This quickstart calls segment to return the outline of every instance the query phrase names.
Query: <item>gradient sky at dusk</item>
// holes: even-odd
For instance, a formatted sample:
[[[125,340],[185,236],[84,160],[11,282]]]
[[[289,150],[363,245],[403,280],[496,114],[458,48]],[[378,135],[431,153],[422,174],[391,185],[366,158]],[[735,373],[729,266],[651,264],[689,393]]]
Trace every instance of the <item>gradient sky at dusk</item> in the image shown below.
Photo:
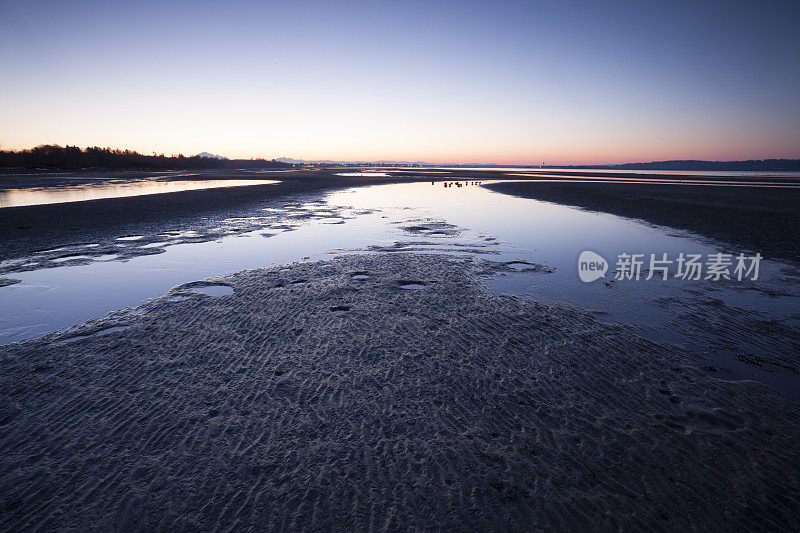
[[[800,156],[800,2],[398,2],[49,2],[0,0],[0,147],[18,149],[45,143],[109,146],[169,154],[208,151],[232,157],[287,157],[318,159],[569,164],[684,159],[734,159]]]

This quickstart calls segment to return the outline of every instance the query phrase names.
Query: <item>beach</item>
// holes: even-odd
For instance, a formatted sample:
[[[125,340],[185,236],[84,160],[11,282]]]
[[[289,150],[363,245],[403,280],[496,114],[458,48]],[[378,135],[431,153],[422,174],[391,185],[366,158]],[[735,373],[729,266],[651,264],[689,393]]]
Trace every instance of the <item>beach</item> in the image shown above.
[[[779,179],[787,188],[712,186],[717,181],[734,180],[773,183],[777,178],[764,177],[748,178],[699,176],[689,172],[669,176],[676,184],[656,183],[665,177],[645,172],[613,174],[614,179],[637,179],[640,183],[581,182],[581,179],[607,179],[609,174],[589,170],[559,175],[562,181],[553,182],[550,171],[509,172],[501,169],[394,169],[322,168],[281,171],[214,170],[186,172],[98,171],[94,172],[0,174],[0,190],[11,188],[47,188],[149,179],[170,180],[237,180],[256,179],[279,180],[278,184],[194,190],[171,193],[0,209],[0,223],[5,233],[0,259],[9,259],[71,243],[109,242],[124,235],[154,234],[175,229],[208,235],[216,222],[229,218],[252,216],[265,202],[281,198],[292,198],[300,202],[312,200],[330,191],[381,184],[439,182],[479,183],[494,191],[585,208],[643,220],[654,224],[682,229],[751,249],[760,249],[769,256],[800,262],[800,177]],[[705,182],[706,186],[680,184],[681,179]]]
[[[800,31],[800,3],[710,3],[484,2],[115,2],[79,2],[3,3],[0,157],[0,532],[402,531],[461,532],[800,532]]]
[[[0,176],[0,180],[6,187],[23,188],[37,187],[45,189],[73,184],[78,186],[117,180],[124,182],[139,179],[181,179],[206,180],[279,179],[279,184],[241,187],[220,188],[56,204],[26,206],[0,209],[0,225],[6,230],[0,259],[9,259],[35,251],[49,249],[64,243],[101,242],[132,234],[154,234],[177,227],[182,231],[202,231],[216,221],[236,216],[251,215],[263,202],[274,198],[291,197],[305,199],[315,194],[336,189],[388,182],[386,178],[365,176],[347,177],[337,176],[346,169],[322,170],[314,171],[272,172],[228,171],[220,170],[192,172],[188,179],[184,173],[106,172],[99,171],[92,180],[86,179],[87,173],[77,173],[68,180],[60,173],[28,174],[9,177]],[[403,175],[389,181],[417,181],[432,179],[427,176],[419,177]]]
[[[249,271],[180,286],[148,304],[2,349],[3,529],[212,529],[221,523],[238,530],[259,530],[279,525],[293,529],[634,529],[797,529],[799,409],[758,382],[725,380],[672,346],[645,341],[620,326],[602,325],[587,313],[488,294],[476,278],[504,266],[490,261],[467,261],[444,255],[372,254]],[[227,286],[231,293],[212,297],[200,290]]]
[[[614,213],[612,207],[593,205],[581,185],[502,181],[509,177],[484,171],[410,172],[391,176],[341,176],[339,169],[281,177],[280,183],[0,209],[11,235],[4,242],[4,291],[21,288],[20,305],[51,271],[66,283],[90,287],[95,275],[108,279],[98,292],[121,293],[79,320],[0,346],[0,463],[0,530],[205,530],[209,529],[392,530],[587,530],[591,529],[796,530],[800,497],[800,408],[794,398],[798,333],[791,318],[742,314],[745,301],[764,302],[791,314],[797,267],[791,262],[765,265],[766,285],[718,286],[710,283],[652,293],[633,284],[579,286],[578,303],[553,299],[574,276],[552,254],[593,227],[601,234],[623,232],[622,241],[644,239],[666,246],[745,246],[749,241],[726,242],[714,231],[672,239],[669,227],[654,231],[649,225],[526,199],[527,195]],[[190,278],[168,290],[145,284],[154,297],[126,296],[127,286],[205,262],[213,276]],[[654,309],[667,309],[665,330],[700,331],[691,340],[714,349],[688,349],[678,336],[650,335],[643,319]],[[526,241],[503,241],[512,226],[491,226],[495,211],[542,232]],[[655,202],[674,202],[685,186],[635,184],[630,194],[651,191]],[[618,213],[666,226],[640,201],[640,211]],[[543,196],[558,186],[570,189],[581,202]],[[644,297],[651,307],[633,307],[628,320],[623,302]],[[705,211],[713,221],[726,220],[727,205]],[[793,238],[784,232],[782,256],[792,258]],[[221,250],[240,255],[214,266]],[[272,258],[286,242],[302,244]],[[408,198],[431,197],[417,206]]]
[[[653,224],[682,229],[742,246],[750,250],[758,250],[767,256],[782,258],[800,264],[800,189],[796,179],[782,179],[787,188],[751,187],[722,187],[713,185],[713,180],[709,180],[707,185],[629,183],[590,183],[560,182],[553,183],[511,182],[486,184],[489,188],[499,192],[544,200],[644,220]],[[762,178],[773,182],[779,180]]]

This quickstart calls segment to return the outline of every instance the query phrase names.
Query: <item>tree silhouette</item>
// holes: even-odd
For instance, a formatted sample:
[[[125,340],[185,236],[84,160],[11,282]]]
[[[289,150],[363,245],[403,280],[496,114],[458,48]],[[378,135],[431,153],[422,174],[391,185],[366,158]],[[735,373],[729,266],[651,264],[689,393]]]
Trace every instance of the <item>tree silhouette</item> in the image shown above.
[[[258,168],[292,168],[296,165],[272,160],[259,159],[243,160],[234,160],[210,158],[194,156],[187,157],[182,154],[175,156],[155,155],[144,155],[135,151],[95,147],[80,148],[76,146],[41,145],[31,149],[16,151],[0,151],[0,167],[11,167],[31,169],[170,169]]]

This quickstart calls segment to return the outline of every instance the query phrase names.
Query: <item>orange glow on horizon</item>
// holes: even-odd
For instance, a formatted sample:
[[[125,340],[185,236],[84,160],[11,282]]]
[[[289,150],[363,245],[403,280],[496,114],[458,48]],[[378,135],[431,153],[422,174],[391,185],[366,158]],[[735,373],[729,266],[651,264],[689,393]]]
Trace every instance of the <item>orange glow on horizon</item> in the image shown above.
[[[427,150],[420,153],[392,153],[387,150],[371,155],[355,152],[347,152],[335,154],[326,152],[278,153],[215,150],[207,145],[189,149],[185,147],[169,149],[158,149],[151,147],[116,146],[105,143],[93,143],[82,145],[72,142],[44,142],[33,145],[0,145],[0,150],[25,150],[44,144],[68,145],[83,148],[94,146],[133,150],[145,155],[155,154],[192,156],[202,152],[207,152],[232,159],[265,159],[288,158],[306,161],[333,161],[347,163],[391,161],[414,163],[421,162],[438,165],[493,164],[516,166],[605,165],[659,161],[685,160],[729,161],[771,159],[800,159],[800,152],[763,153],[763,151],[731,148],[714,150],[697,149],[693,150],[677,149],[673,151],[668,149],[631,151],[615,150],[591,152],[580,154],[570,150],[552,150],[546,154],[522,155],[507,153],[493,155],[487,152],[468,155],[458,152],[439,154]]]

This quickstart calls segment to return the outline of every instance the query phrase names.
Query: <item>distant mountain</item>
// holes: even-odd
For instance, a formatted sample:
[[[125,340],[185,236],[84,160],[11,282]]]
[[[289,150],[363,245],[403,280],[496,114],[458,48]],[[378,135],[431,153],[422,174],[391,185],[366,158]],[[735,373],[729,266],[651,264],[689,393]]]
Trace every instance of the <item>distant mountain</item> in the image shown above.
[[[796,171],[800,170],[800,159],[751,159],[746,161],[705,161],[691,160],[669,161],[654,161],[650,163],[627,163],[623,165],[609,165],[609,168],[635,170],[733,170],[768,171],[773,170]]]
[[[223,156],[218,155],[207,152],[202,152],[198,154],[197,153],[196,157],[211,159],[226,160],[228,160],[228,158]]]
[[[549,166],[544,168],[569,168],[629,170],[664,170],[687,171],[800,171],[800,159],[765,159],[763,160],[717,161],[697,160],[676,160],[635,163],[597,165],[563,166]]]

